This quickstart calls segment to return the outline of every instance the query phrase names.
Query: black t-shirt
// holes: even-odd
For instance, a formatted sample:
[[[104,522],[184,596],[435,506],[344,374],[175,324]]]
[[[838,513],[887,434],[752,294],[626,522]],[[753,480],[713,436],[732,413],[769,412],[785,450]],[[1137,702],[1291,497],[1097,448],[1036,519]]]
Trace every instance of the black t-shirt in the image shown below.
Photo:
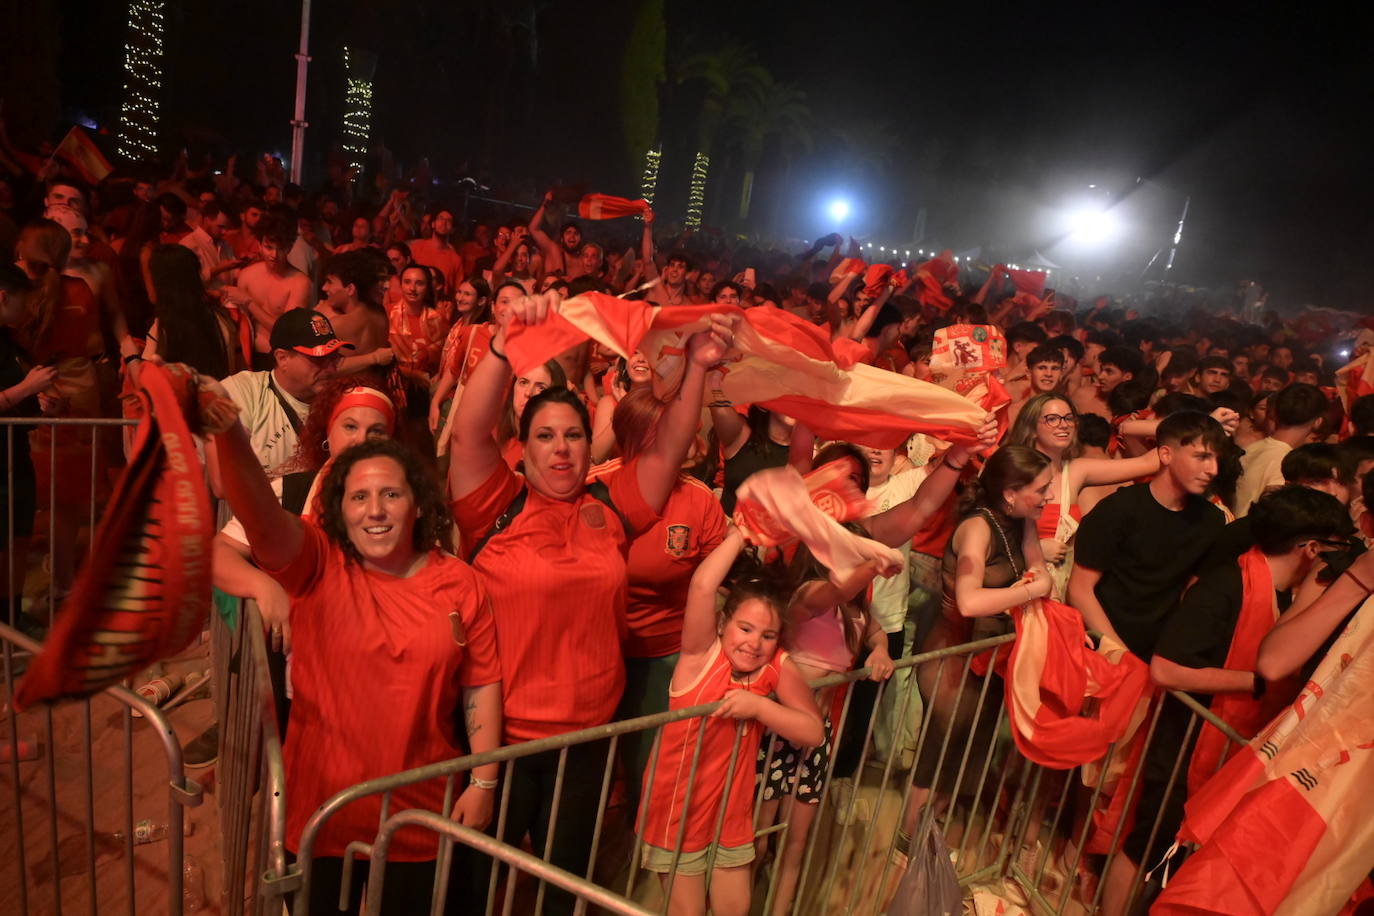
[[[1181,511],[1168,510],[1154,499],[1148,484],[1135,484],[1109,495],[1084,518],[1075,539],[1075,563],[1103,573],[1094,591],[1107,616],[1132,653],[1148,662],[1164,624],[1178,603],[1181,593],[1225,525],[1223,512],[1200,496],[1189,495]]]
[[[1156,653],[1179,665],[1191,668],[1223,668],[1233,639],[1244,599],[1242,576],[1238,565],[1233,563],[1229,566],[1218,565],[1205,570],[1188,590],[1164,626],[1155,647]],[[1291,592],[1280,592],[1276,595],[1280,610],[1285,610],[1291,602]],[[1200,702],[1209,703],[1211,698],[1198,696]]]
[[[1235,631],[1243,601],[1243,581],[1238,565],[1215,566],[1203,572],[1184,595],[1177,608],[1165,622],[1155,647],[1155,653],[1181,666],[1192,668],[1220,668],[1224,666]]]
[[[786,466],[789,456],[789,446],[779,444],[764,436],[761,442],[755,436],[745,443],[734,456],[726,459],[722,497],[722,507],[728,517],[733,514],[736,501],[736,492],[740,484],[757,471]]]
[[[1226,525],[1215,541],[1203,562],[1203,568],[1209,568],[1215,565],[1235,566],[1240,556],[1250,549],[1255,543],[1250,517],[1246,516]]]

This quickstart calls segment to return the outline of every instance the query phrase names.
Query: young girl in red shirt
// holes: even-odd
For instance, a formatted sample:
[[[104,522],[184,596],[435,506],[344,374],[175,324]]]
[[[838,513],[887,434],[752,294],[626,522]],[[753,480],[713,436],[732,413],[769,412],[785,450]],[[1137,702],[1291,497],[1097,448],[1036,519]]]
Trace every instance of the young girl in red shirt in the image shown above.
[[[657,756],[646,779],[639,819],[643,867],[660,874],[673,913],[706,913],[708,892],[707,867],[711,868],[709,887],[711,912],[718,914],[747,914],[750,906],[754,834],[752,818],[755,760],[765,728],[800,746],[818,745],[823,737],[820,715],[800,671],[779,646],[784,604],[779,595],[759,581],[736,584],[719,615],[716,611],[716,593],[743,545],[743,536],[733,527],[723,542],[701,564],[692,577],[683,620],[682,647],[669,687],[670,711],[723,701],[711,716],[681,720],[663,727]]]

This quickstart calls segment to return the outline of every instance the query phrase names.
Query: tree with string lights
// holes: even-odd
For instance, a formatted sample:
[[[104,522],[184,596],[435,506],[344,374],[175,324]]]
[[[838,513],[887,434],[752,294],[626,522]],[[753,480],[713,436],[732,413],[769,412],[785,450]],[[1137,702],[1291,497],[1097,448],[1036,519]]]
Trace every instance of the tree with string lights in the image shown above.
[[[165,0],[130,0],[128,8],[128,25],[125,46],[123,97],[121,108],[117,149],[119,155],[130,160],[148,159],[157,155],[163,68],[165,19]]]

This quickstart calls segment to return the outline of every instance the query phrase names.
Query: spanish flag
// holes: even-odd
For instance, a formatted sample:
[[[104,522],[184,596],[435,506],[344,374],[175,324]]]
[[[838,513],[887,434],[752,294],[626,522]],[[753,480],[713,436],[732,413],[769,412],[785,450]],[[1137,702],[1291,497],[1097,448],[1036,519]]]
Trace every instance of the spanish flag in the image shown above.
[[[803,421],[819,437],[881,448],[897,447],[916,431],[955,443],[974,444],[986,410],[977,403],[945,388],[855,361],[855,353],[835,350],[827,332],[788,312],[774,308],[742,309],[717,305],[663,307],[592,292],[564,300],[558,313],[538,326],[513,326],[507,331],[509,360],[518,373],[529,369],[591,338],[624,357],[641,350],[661,371],[683,353],[687,336],[708,326],[712,314],[739,317],[731,352],[727,355],[722,390],[736,405],[757,404]]]
[[[1241,914],[1259,916],[1313,916],[1339,913],[1365,881],[1374,860],[1374,724],[1368,712],[1374,692],[1374,601],[1366,601],[1333,645],[1292,707],[1275,719],[1189,799],[1179,840],[1203,844],[1184,864],[1150,911],[1157,916],[1199,916],[1203,914]]]
[[[156,365],[144,362],[139,374],[139,389],[130,406],[141,419],[134,436],[129,461],[95,534],[91,552],[38,657],[34,659],[14,695],[15,710],[57,698],[88,696],[136,674],[152,662],[180,653],[201,631],[210,602],[211,544],[216,528],[204,476],[192,434],[217,432],[236,420],[237,406],[202,386],[195,371],[181,364]]]
[[[79,126],[73,126],[54,151],[54,156],[74,171],[81,180],[90,185],[96,185],[113,171],[112,166],[91,138]]]
[[[631,216],[642,216],[650,212],[650,205],[643,199],[633,200],[597,193],[591,193],[582,197],[578,205],[579,216],[584,219],[595,220],[603,220]]]

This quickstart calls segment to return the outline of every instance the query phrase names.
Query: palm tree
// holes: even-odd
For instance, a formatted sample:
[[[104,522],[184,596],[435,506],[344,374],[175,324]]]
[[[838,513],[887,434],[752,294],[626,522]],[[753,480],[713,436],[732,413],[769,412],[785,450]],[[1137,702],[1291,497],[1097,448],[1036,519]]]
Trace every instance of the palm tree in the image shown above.
[[[685,60],[679,82],[701,82],[704,86],[705,92],[698,120],[698,141],[688,205],[686,224],[689,228],[699,228],[704,210],[706,180],[709,173],[711,152],[719,132],[734,101],[755,87],[770,79],[768,72],[758,64],[753,50],[739,44],[730,44],[713,51],[699,52]]]
[[[855,177],[881,179],[889,172],[901,143],[898,134],[891,121],[863,119],[851,122],[835,129],[835,134],[840,143],[842,156],[847,168]]]
[[[784,160],[788,160],[794,150],[809,151],[812,144],[811,127],[812,117],[804,92],[792,84],[775,81],[770,75],[764,74],[765,78],[742,93],[732,107],[726,122],[738,131],[737,140],[742,155],[744,171],[739,210],[740,222],[748,220],[756,170],[762,158],[765,145],[770,138],[777,138]]]

